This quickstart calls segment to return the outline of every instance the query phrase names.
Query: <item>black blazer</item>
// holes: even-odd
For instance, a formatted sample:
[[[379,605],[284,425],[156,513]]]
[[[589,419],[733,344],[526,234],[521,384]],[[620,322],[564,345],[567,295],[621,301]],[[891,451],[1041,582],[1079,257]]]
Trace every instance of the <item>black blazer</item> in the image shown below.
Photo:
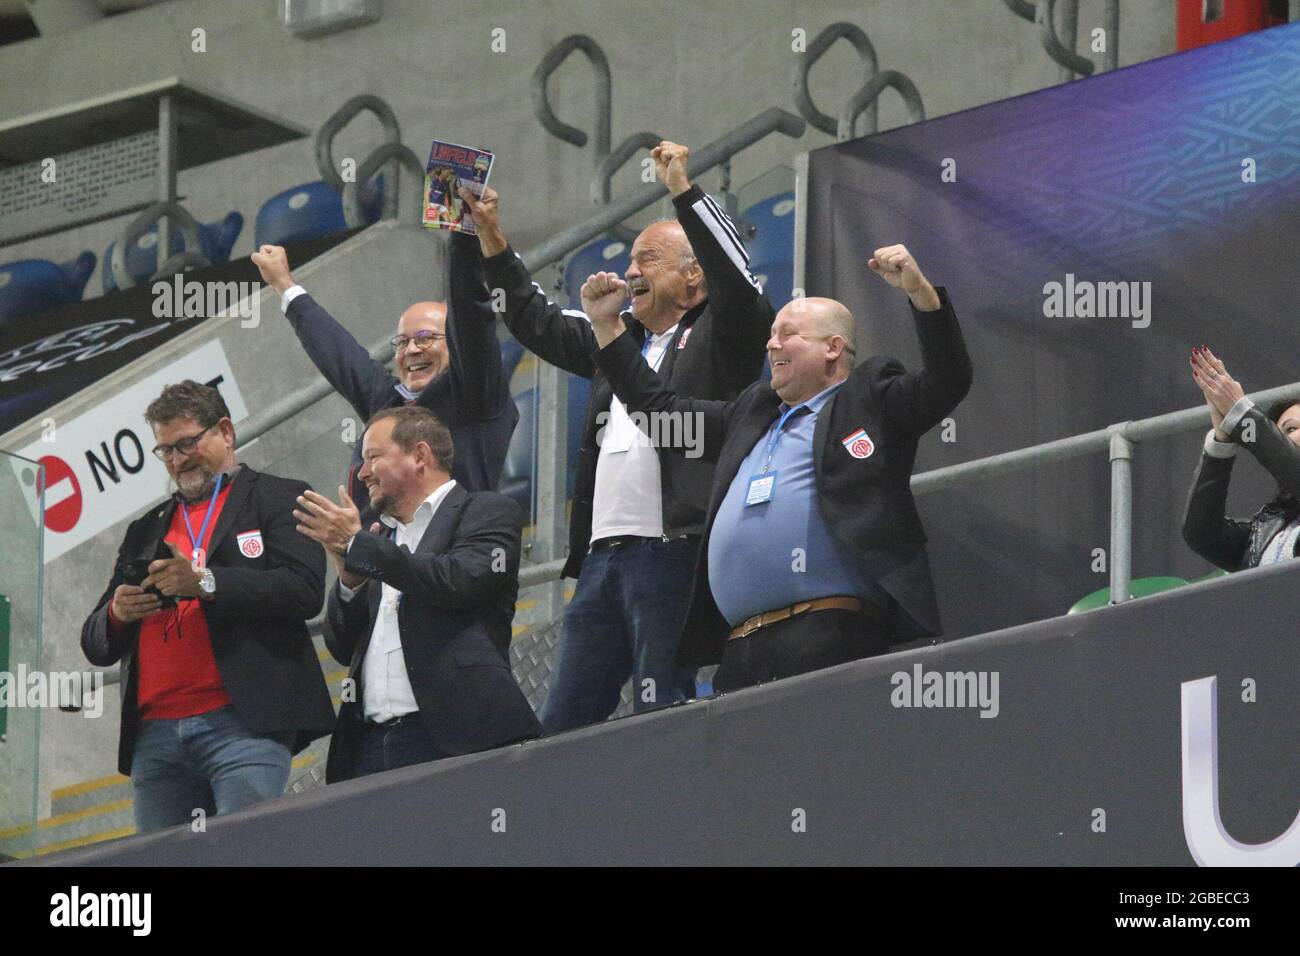
[[[325,629],[326,645],[339,663],[348,665],[356,700],[343,699],[327,762],[327,783],[352,777],[365,711],[362,664],[379,611],[383,581],[403,594],[398,610],[399,635],[409,678],[422,721],[438,749],[454,755],[483,750],[540,735],[540,724],[511,672],[507,658],[517,594],[523,514],[513,500],[493,492],[470,493],[457,484],[442,501],[414,552],[395,544],[390,536],[359,532],[347,553],[346,568],[369,578],[350,601],[343,601],[337,583],[328,596]]]
[[[298,296],[289,305],[286,315],[309,357],[329,383],[352,407],[360,419],[347,483],[354,502],[365,512],[369,491],[357,476],[361,462],[363,424],[381,409],[403,406],[411,401],[430,410],[450,429],[455,450],[452,477],[471,491],[496,490],[519,414],[504,371],[491,296],[484,279],[480,246],[476,237],[456,234],[450,242],[446,331],[449,366],[414,397],[382,363],[376,361],[309,293]]]
[[[914,314],[925,368],[909,374],[897,359],[878,356],[863,360],[819,414],[814,435],[815,470],[819,504],[832,531],[860,560],[863,570],[891,596],[889,627],[895,641],[941,633],[939,615],[925,545],[926,539],[909,486],[919,437],[949,414],[969,391],[973,373],[960,329],[944,289],[940,288],[941,310]],[[778,417],[780,400],[767,381],[752,384],[732,403],[678,398],[645,363],[634,340],[625,333],[597,353],[597,362],[630,410],[703,414],[703,458],[717,461],[704,540],[699,551],[691,599],[676,662],[692,668],[720,662],[729,627],[713,600],[709,585],[708,536],[722,502],[745,457]],[[876,447],[866,459],[854,458],[841,442],[859,429],[864,429]]]
[[[305,622],[317,614],[324,598],[325,558],[320,546],[295,530],[295,499],[309,487],[306,483],[257,472],[244,465],[231,481],[230,491],[211,536],[208,563],[216,582],[215,600],[202,603],[218,672],[235,710],[249,728],[260,734],[295,732],[294,753],[330,731],[334,721],[330,696]],[[123,581],[116,568],[107,589],[82,627],[81,646],[90,663],[103,667],[121,660],[122,706],[118,770],[129,775],[139,718],[136,709],[138,623],[122,627],[115,638],[108,631],[108,608],[114,591]],[[138,558],[153,558],[157,542],[168,532],[178,500],[175,496],[131,523],[118,553],[118,564]],[[249,559],[238,550],[236,535],[259,528],[264,548],[259,556]]]
[[[1291,521],[1300,509],[1300,449],[1282,433],[1274,421],[1252,402],[1231,433],[1232,442],[1250,452],[1278,483],[1278,495],[1248,520],[1226,517],[1228,487],[1235,457],[1217,458],[1202,452],[1188,497],[1183,524],[1183,536],[1189,547],[1206,560],[1229,572],[1257,567],[1272,537]]]
[[[774,315],[772,305],[748,267],[748,256],[732,222],[697,185],[672,200],[679,220],[703,269],[708,289],[708,300],[683,315],[660,365],[660,374],[676,393],[702,399],[731,400],[761,375],[765,345]],[[512,248],[483,260],[488,284],[505,291],[505,323],[521,344],[549,363],[592,381],[578,461],[569,532],[569,552],[563,575],[577,578],[590,541],[602,414],[609,411],[613,390],[593,359],[597,342],[587,317],[576,309],[564,309],[548,300]],[[713,474],[709,462],[660,453],[664,534],[670,537],[702,533]],[[639,350],[645,339],[646,329],[627,312],[623,318]]]

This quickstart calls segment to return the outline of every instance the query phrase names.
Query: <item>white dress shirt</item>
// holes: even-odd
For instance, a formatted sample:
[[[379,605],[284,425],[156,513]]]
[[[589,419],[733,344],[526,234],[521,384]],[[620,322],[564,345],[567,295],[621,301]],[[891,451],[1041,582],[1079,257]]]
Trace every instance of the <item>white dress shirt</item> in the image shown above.
[[[593,499],[592,541],[619,535],[658,537],[663,535],[661,474],[658,451],[630,418],[623,403],[613,396],[608,417],[599,436],[600,443]],[[645,360],[658,372],[677,325],[660,334],[648,334]]]
[[[402,595],[400,591],[383,582],[379,610],[361,668],[361,684],[365,718],[378,724],[419,710],[407,673],[400,637],[398,610]],[[453,478],[440,486],[417,506],[411,522],[405,524],[389,515],[381,515],[380,520],[389,527],[395,529],[394,543],[414,552],[440,505],[456,484]],[[342,601],[350,601],[358,591],[338,583]]]

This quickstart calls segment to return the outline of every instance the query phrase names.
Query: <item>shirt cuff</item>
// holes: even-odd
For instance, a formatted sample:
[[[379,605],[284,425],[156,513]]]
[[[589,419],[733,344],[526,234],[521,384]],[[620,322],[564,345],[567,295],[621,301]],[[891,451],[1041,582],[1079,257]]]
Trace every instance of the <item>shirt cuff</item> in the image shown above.
[[[297,283],[286,290],[280,297],[281,311],[287,313],[287,309],[294,299],[301,295],[306,294],[306,289]]]
[[[1236,402],[1225,416],[1221,427],[1224,433],[1233,434],[1242,417],[1250,410],[1256,407],[1248,396],[1244,396]]]
[[[1236,457],[1237,445],[1232,442],[1219,442],[1215,436],[1215,431],[1212,427],[1207,433],[1204,444],[1204,451],[1209,457],[1223,459]]]

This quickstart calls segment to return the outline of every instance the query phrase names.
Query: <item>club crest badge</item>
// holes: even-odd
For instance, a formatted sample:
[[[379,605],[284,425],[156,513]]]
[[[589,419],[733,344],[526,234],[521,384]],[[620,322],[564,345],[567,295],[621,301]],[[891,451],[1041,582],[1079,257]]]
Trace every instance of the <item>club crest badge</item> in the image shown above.
[[[235,535],[239,551],[244,557],[252,559],[261,556],[263,552],[263,543],[260,528]]]
[[[842,444],[855,459],[867,459],[874,451],[874,445],[864,429],[860,428],[842,440]]]
[[[693,325],[682,331],[681,336],[677,343],[676,347],[679,351],[685,348],[690,335],[693,330]]]

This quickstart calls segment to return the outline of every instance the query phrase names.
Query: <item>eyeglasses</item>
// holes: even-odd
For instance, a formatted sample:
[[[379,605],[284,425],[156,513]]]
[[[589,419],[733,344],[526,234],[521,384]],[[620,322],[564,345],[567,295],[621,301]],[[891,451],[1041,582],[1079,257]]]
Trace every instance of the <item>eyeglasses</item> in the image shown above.
[[[414,336],[396,335],[390,341],[396,351],[401,352],[412,344],[423,350],[431,346],[434,341],[445,339],[447,335],[427,330],[417,331]]]
[[[202,436],[217,425],[213,424],[192,436],[181,439],[170,445],[157,445],[152,450],[154,455],[160,460],[166,462],[175,451],[187,456],[193,453],[197,447],[199,441]]]

